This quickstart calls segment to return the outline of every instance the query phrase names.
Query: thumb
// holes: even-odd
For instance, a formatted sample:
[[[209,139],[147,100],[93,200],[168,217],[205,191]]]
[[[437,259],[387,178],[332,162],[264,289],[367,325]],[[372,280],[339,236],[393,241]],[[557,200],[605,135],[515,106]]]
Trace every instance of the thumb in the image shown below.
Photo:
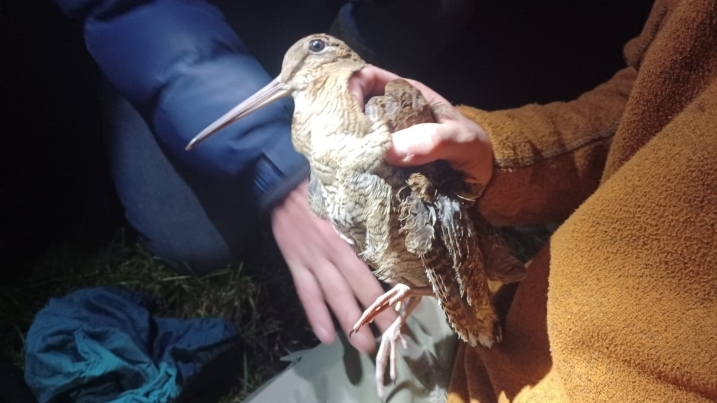
[[[410,166],[419,165],[434,161],[440,158],[440,147],[441,145],[439,132],[440,128],[440,124],[434,123],[422,123],[396,132],[392,134],[392,145],[387,152],[385,159],[388,163],[399,166]]]

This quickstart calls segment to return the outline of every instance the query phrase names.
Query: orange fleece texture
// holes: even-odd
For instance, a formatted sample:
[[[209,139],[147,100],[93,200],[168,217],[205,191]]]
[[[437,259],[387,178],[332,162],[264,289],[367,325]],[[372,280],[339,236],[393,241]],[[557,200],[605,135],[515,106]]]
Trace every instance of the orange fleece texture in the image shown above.
[[[567,219],[530,265],[527,278],[518,286],[505,319],[504,341],[490,349],[462,346],[456,359],[448,401],[452,403],[527,402],[677,402],[717,401],[717,0],[657,0],[641,34],[624,47],[627,66],[607,82],[572,102],[532,105],[507,111],[487,112],[460,106],[462,113],[483,127],[492,139],[498,169],[478,207],[496,225],[519,225]]]

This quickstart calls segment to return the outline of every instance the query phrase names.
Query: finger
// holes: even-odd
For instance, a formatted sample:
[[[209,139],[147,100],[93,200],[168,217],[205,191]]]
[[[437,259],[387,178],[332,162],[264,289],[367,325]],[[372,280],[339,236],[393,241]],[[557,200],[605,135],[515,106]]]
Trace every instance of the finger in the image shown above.
[[[322,290],[326,302],[335,315],[343,331],[348,334],[360,317],[361,311],[352,291],[340,271],[329,261],[322,261],[317,263],[314,270],[316,278]],[[352,345],[361,351],[369,353],[375,349],[375,340],[368,327],[364,327],[358,332],[354,333],[349,340]]]
[[[387,152],[385,159],[388,163],[400,166],[409,166],[423,164],[433,161],[440,158],[440,150],[442,139],[443,124],[431,123],[422,123],[396,132],[392,134],[392,145]]]
[[[308,322],[317,338],[324,344],[331,344],[335,339],[335,329],[328,309],[325,302],[321,289],[312,272],[306,268],[294,266],[291,270],[292,275],[299,299],[306,313]]]
[[[345,253],[337,253],[332,259],[343,273],[344,278],[351,280],[348,282],[356,297],[363,306],[367,307],[374,303],[384,292],[378,280],[364,263],[356,257],[353,251],[346,246]],[[375,323],[382,332],[386,330],[393,322],[397,316],[393,310],[386,310],[376,318]],[[337,251],[343,250],[337,247]]]
[[[383,94],[386,83],[394,79],[400,77],[395,74],[371,65],[367,65],[362,69],[354,73],[349,80],[349,93],[358,100],[360,105],[364,105],[366,98],[373,95]]]

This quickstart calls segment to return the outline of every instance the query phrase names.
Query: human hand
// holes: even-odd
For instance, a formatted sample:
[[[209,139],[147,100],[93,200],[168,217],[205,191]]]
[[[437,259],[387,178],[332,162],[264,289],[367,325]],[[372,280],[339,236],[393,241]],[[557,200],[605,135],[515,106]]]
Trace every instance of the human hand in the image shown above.
[[[491,143],[485,131],[474,122],[466,118],[444,98],[420,82],[406,79],[420,91],[433,108],[439,123],[423,123],[392,133],[392,146],[388,151],[385,159],[388,163],[399,166],[411,166],[423,164],[440,159],[448,161],[454,169],[462,171],[471,179],[484,185],[488,184],[492,176],[494,159]],[[362,106],[367,97],[382,94],[387,82],[400,76],[373,66],[369,65],[353,75],[349,82],[349,90]]]
[[[365,264],[355,254],[348,244],[337,235],[330,222],[319,218],[309,209],[308,198],[308,184],[304,182],[288,195],[284,201],[273,209],[271,216],[273,234],[292,275],[298,295],[313,331],[322,343],[331,344],[335,338],[335,331],[329,310],[333,311],[345,333],[349,333],[362,314],[359,302],[364,306],[369,306],[384,292],[379,282]],[[370,353],[375,349],[375,339],[368,327],[364,327],[358,332],[353,334],[349,340],[352,345],[363,352]],[[382,332],[388,328],[397,316],[392,310],[387,310],[376,318],[375,322]]]

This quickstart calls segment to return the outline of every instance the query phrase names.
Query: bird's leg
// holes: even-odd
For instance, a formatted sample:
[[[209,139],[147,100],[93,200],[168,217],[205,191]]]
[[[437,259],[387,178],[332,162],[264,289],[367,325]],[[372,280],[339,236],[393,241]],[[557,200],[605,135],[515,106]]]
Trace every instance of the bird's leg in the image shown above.
[[[349,333],[349,338],[355,332],[359,331],[361,327],[373,321],[377,315],[384,311],[385,309],[398,303],[406,298],[413,296],[420,296],[433,295],[431,287],[422,287],[412,288],[407,285],[399,283],[390,290],[378,298],[372,305],[367,308]]]
[[[383,333],[380,345],[376,357],[376,371],[375,376],[377,387],[377,394],[381,401],[385,402],[383,382],[385,375],[385,370],[387,363],[389,366],[389,373],[390,379],[395,385],[396,379],[397,342],[400,340],[404,348],[408,347],[406,342],[401,333],[401,329],[412,312],[418,305],[422,296],[415,296],[413,297],[408,297],[408,300],[399,313],[399,316],[389,328]]]
[[[383,333],[376,359],[376,372],[377,392],[380,399],[384,401],[383,388],[383,382],[386,366],[390,365],[389,372],[390,378],[394,383],[396,378],[397,341],[401,341],[405,349],[407,345],[401,334],[401,328],[420,301],[422,296],[433,295],[432,288],[428,286],[412,288],[407,285],[399,283],[390,290],[381,296],[370,306],[364,312],[349,334],[349,337],[363,326],[373,321],[376,316],[389,307],[395,305],[400,315],[389,328]]]

